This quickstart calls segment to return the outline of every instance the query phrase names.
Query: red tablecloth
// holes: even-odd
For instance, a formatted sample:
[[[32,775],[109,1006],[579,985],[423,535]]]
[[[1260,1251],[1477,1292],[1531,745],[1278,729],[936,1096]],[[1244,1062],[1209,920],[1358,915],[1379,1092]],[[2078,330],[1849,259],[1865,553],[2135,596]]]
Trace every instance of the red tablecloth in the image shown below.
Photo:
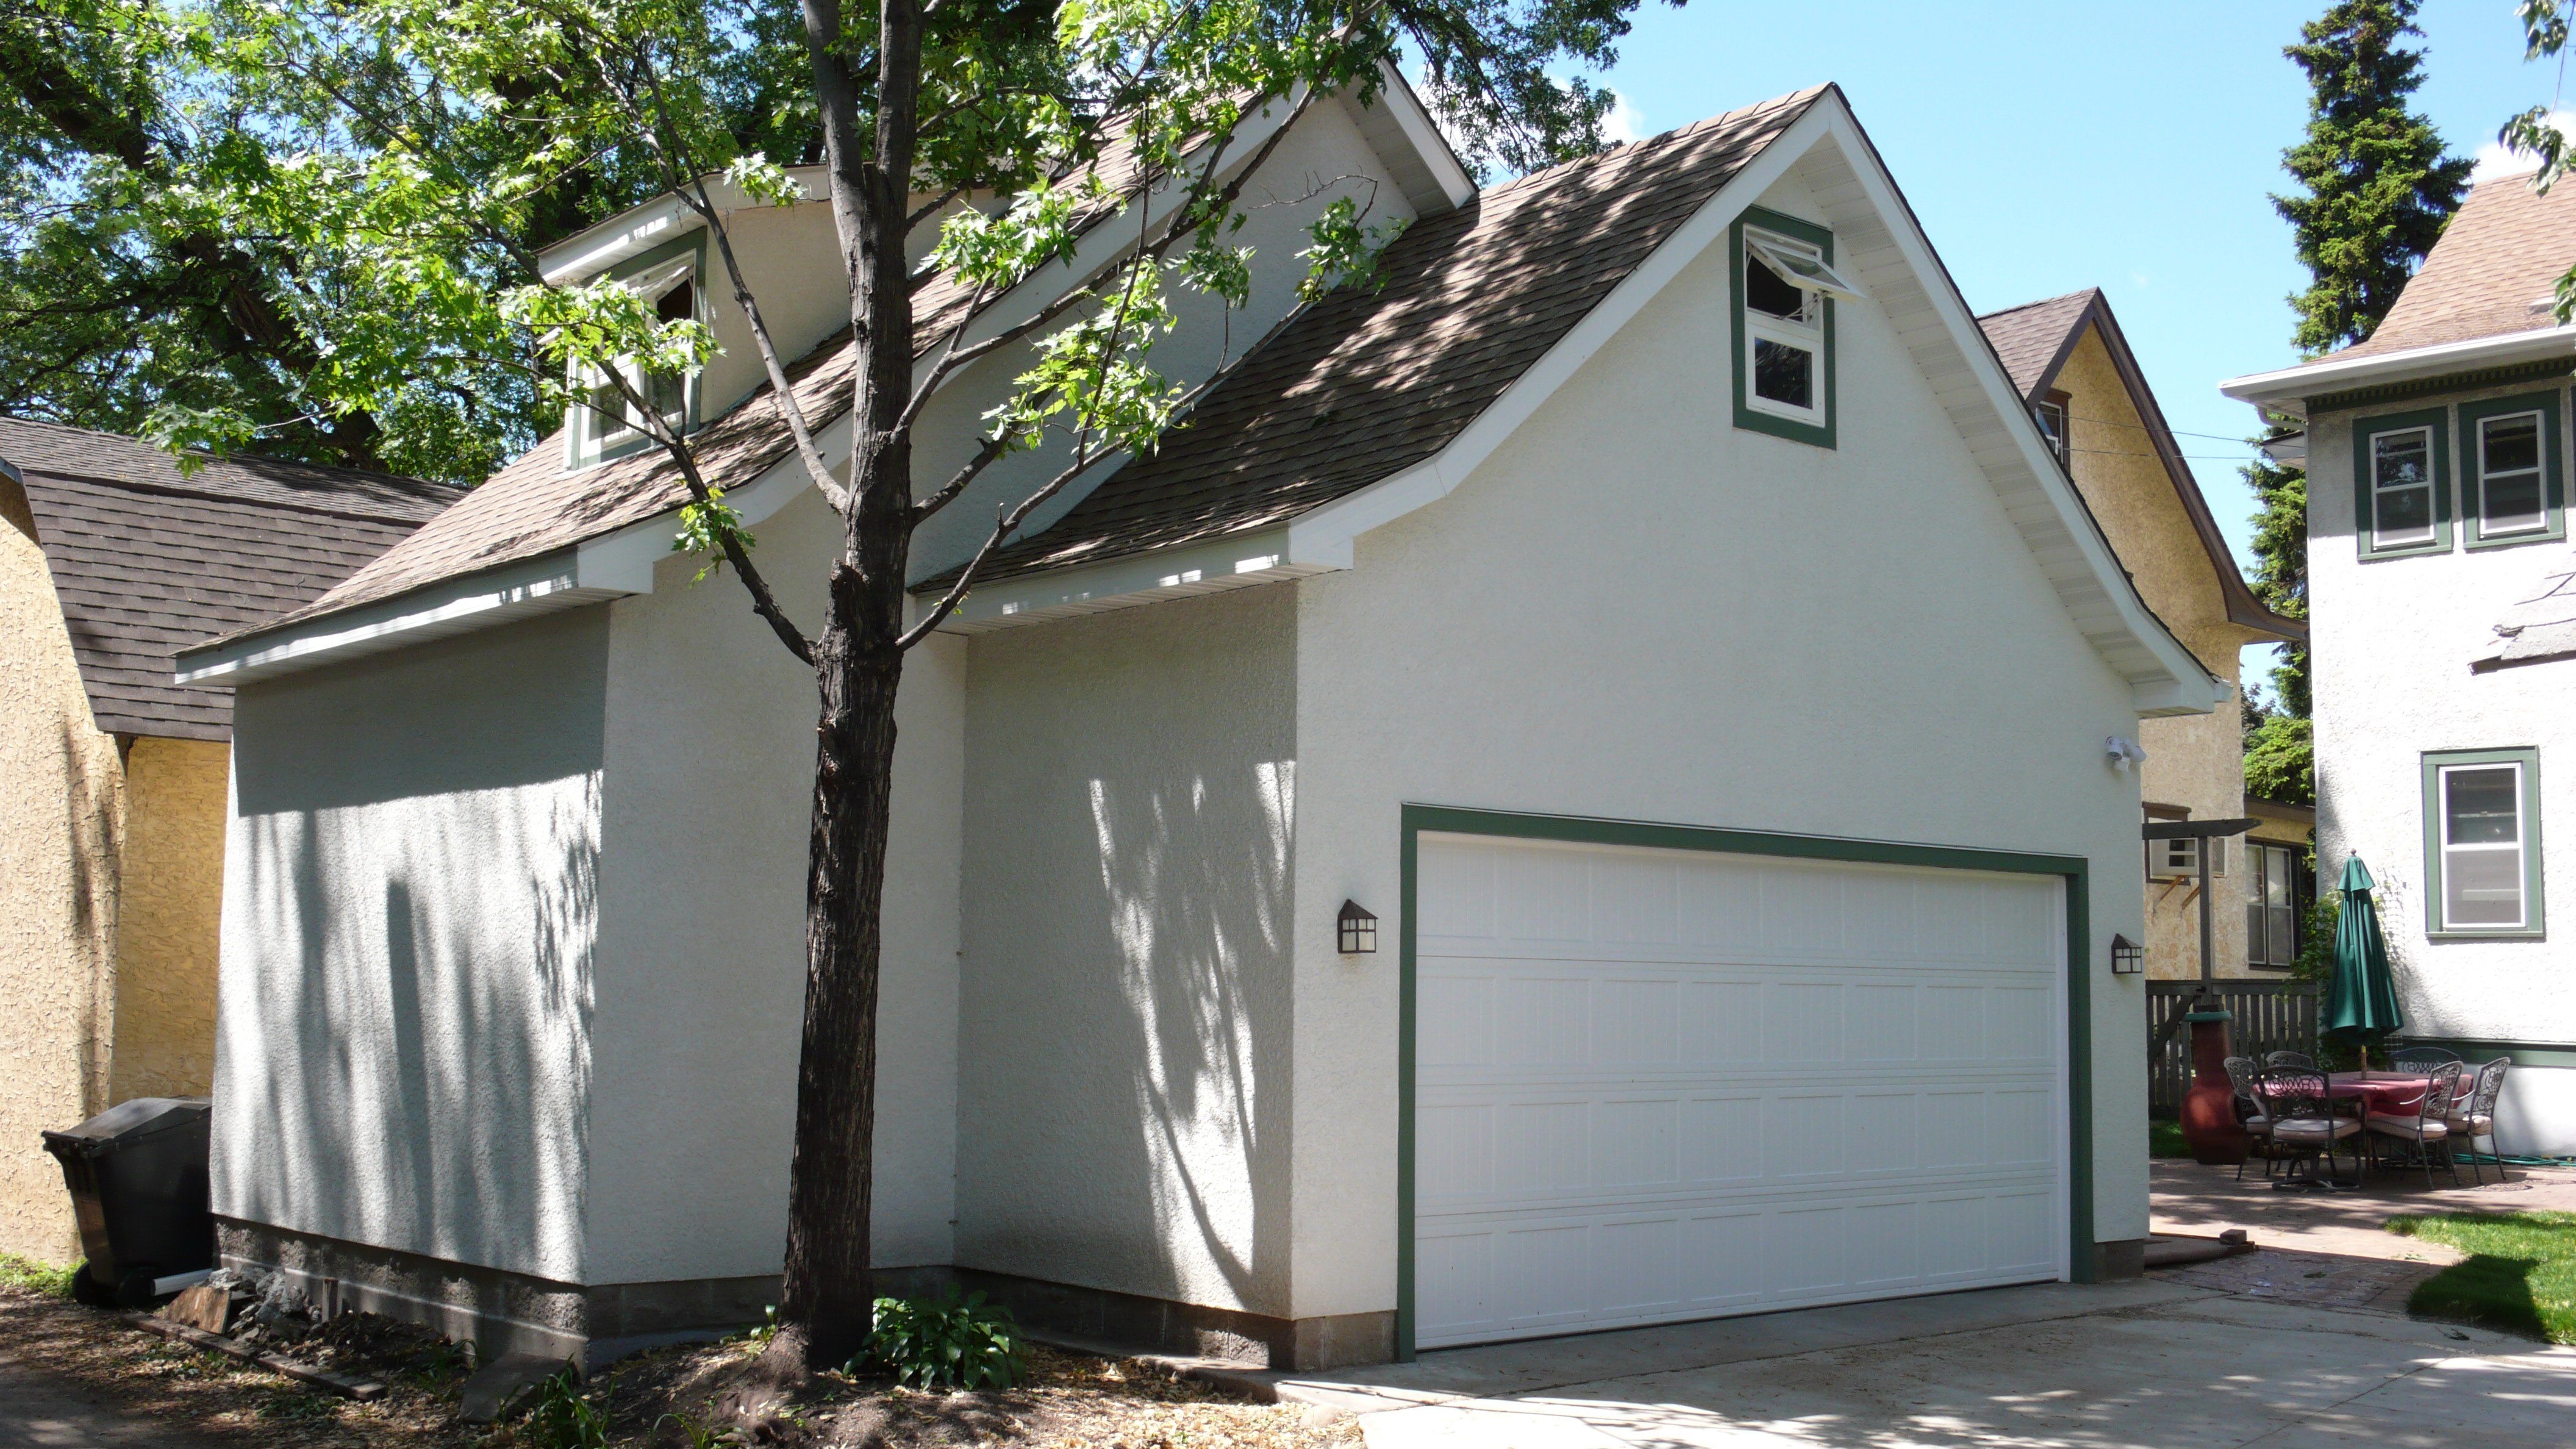
[[[2405,1117],[2414,1117],[2419,1113],[2424,1095],[2430,1085],[2430,1078],[2372,1073],[2347,1072],[2333,1074],[2330,1079],[2330,1095],[2341,1098],[2360,1098],[2369,1114]],[[2473,1084],[2473,1078],[2463,1075],[2458,1089],[2465,1090]]]

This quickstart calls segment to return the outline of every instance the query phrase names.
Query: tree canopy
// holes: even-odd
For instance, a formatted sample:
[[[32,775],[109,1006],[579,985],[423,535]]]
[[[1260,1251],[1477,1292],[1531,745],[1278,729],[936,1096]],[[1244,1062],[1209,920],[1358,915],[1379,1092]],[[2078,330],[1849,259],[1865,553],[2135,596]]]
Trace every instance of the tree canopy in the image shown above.
[[[2283,153],[2283,165],[2298,187],[2272,200],[2292,229],[2294,251],[2310,274],[2310,286],[2291,297],[2294,345],[2311,356],[2363,341],[2384,317],[2462,199],[2471,162],[2447,155],[2437,130],[2408,101],[2424,80],[2424,53],[2403,43],[2422,32],[2413,24],[2419,0],[2340,0],[2302,28],[2300,41],[2283,52],[2304,73],[2310,88],[2309,119],[2302,139]],[[2271,678],[2275,702],[2250,712],[2245,766],[2247,790],[2266,797],[2306,802],[2314,799],[2308,649],[2286,645]],[[2266,605],[2285,617],[2307,619],[2307,481],[2303,468],[2262,460],[2241,470],[2257,499],[2254,588]]]

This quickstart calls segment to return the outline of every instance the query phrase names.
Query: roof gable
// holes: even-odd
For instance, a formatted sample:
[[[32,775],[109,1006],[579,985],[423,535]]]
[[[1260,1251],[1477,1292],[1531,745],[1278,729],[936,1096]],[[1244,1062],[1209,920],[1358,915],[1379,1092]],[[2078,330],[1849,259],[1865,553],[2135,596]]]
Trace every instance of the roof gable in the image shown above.
[[[261,625],[305,604],[404,537],[464,492],[453,486],[360,471],[255,458],[208,459],[194,474],[183,474],[173,455],[136,439],[30,421],[0,419],[0,453],[18,472],[98,728],[108,733],[217,740],[229,738],[232,700],[229,690],[185,687],[172,682],[175,652],[209,635]]]
[[[2228,620],[2278,639],[2303,641],[2308,635],[2305,623],[2274,613],[2252,594],[2106,300],[2098,288],[1985,314],[1976,319],[2025,404],[2035,404],[2051,389],[2088,332],[2100,339],[2143,426],[2150,450],[2155,454],[2209,562]]]

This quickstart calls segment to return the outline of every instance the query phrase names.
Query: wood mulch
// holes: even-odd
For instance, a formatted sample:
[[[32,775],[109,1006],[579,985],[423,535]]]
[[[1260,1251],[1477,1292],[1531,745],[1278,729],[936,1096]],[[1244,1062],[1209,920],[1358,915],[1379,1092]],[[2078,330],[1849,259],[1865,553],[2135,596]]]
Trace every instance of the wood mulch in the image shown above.
[[[827,1449],[930,1449],[934,1446],[1026,1446],[1030,1449],[1360,1449],[1359,1425],[1305,1406],[1256,1404],[1141,1361],[1113,1361],[1033,1345],[1023,1381],[1010,1390],[943,1394],[824,1374],[792,1387],[780,1387],[745,1343],[672,1347],[622,1360],[588,1386],[588,1399],[605,1412],[612,1444],[638,1449],[719,1444],[770,1444]],[[206,1443],[257,1443],[264,1449],[379,1445],[400,1449],[546,1449],[529,1421],[491,1428],[462,1424],[455,1415],[469,1366],[463,1353],[415,1327],[353,1313],[316,1328],[284,1351],[313,1366],[380,1379],[390,1391],[375,1403],[354,1403],[233,1359],[139,1331],[118,1315],[0,1285],[0,1337],[18,1368],[39,1372],[118,1421],[153,1424]]]

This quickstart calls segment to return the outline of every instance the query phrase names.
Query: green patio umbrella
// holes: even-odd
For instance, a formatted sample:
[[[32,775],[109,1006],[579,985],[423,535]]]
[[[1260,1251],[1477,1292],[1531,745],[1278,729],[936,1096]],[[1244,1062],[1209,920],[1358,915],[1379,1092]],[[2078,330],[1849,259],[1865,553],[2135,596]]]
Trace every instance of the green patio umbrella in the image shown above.
[[[2340,887],[2343,902],[2335,937],[2332,967],[2321,1036],[2361,1048],[2366,1069],[2368,1048],[2404,1026],[2372,893],[2375,883],[2361,859],[2352,855],[2347,860]]]

